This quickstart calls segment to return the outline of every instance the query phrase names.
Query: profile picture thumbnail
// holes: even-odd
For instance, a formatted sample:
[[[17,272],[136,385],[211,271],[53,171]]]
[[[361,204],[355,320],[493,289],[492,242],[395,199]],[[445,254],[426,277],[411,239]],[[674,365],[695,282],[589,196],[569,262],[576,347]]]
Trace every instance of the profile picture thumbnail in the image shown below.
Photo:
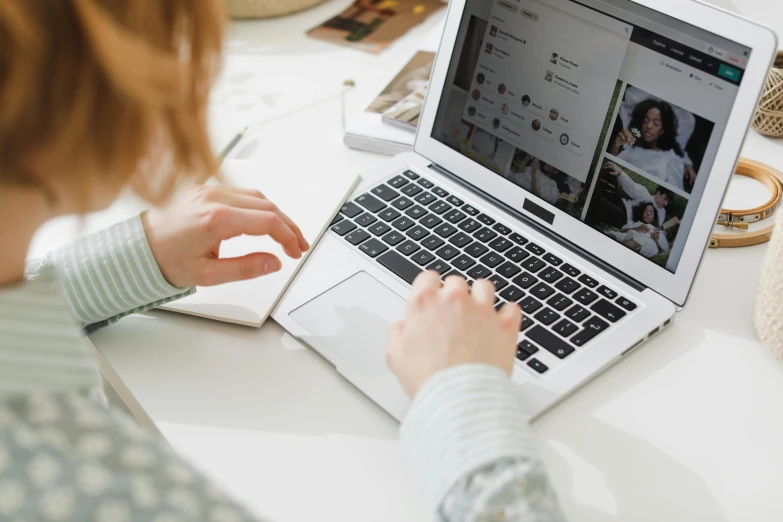
[[[488,42],[485,47],[485,52],[488,54],[492,54],[493,48],[493,44]]]
[[[561,145],[566,146],[570,141],[568,134],[564,133],[563,132],[560,136],[559,141]]]
[[[501,111],[503,114],[507,114],[510,112],[510,108],[508,104],[507,103],[503,103],[501,107]]]
[[[550,82],[554,81],[553,80],[554,71],[548,70],[546,73],[545,77],[545,81]]]
[[[550,60],[551,63],[556,65],[558,62],[559,54],[557,53],[552,53]]]
[[[541,124],[540,120],[536,119],[532,122],[531,126],[534,131],[536,131],[540,130],[541,126]]]
[[[479,73],[476,77],[476,79],[477,83],[481,85],[482,84],[485,82],[485,76],[483,73]]]
[[[530,105],[531,101],[531,99],[529,95],[523,95],[521,99],[521,104],[522,102],[523,107],[527,107]]]
[[[500,122],[499,118],[494,118],[492,122],[492,126],[494,130],[495,129],[499,128],[500,124]]]
[[[494,37],[497,35],[498,31],[498,27],[494,25],[493,24],[490,28],[490,36]]]
[[[504,83],[500,83],[498,86],[498,93],[502,95],[506,93],[506,86]]]
[[[471,94],[472,99],[475,100],[479,100],[479,99],[481,95],[480,91],[478,89],[474,89]]]
[[[552,108],[549,113],[549,116],[550,120],[555,121],[559,118],[559,111],[556,109]]]
[[[467,111],[468,115],[472,117],[475,116],[476,112],[476,107],[474,106],[469,106]]]

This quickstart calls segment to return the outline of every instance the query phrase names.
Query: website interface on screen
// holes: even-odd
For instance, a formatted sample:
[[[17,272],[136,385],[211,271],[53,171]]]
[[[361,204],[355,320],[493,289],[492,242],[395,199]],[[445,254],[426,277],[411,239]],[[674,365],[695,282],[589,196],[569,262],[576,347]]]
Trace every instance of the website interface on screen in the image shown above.
[[[675,273],[749,57],[750,49],[626,0],[468,0],[451,60],[432,135],[441,142],[662,267]]]

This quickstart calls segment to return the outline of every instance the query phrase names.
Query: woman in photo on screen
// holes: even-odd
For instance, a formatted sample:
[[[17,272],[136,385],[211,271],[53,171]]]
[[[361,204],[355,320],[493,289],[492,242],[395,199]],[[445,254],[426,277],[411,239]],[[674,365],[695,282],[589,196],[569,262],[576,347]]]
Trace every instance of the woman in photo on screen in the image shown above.
[[[639,253],[648,258],[652,258],[660,252],[669,250],[669,244],[665,234],[657,227],[658,219],[657,211],[651,202],[641,202],[631,208],[632,220],[622,227],[622,232],[612,231],[608,233],[618,241],[630,246]]]
[[[259,191],[201,183],[219,171],[206,128],[209,89],[220,68],[223,37],[222,2],[99,0],[3,0],[0,4],[0,249],[0,512],[1,520],[115,521],[237,521],[258,519],[187,463],[162,439],[144,432],[130,417],[106,404],[101,378],[83,334],[194,292],[196,287],[254,278],[280,270],[280,259],[261,251],[238,258],[220,258],[221,241],[245,234],[271,236],[289,257],[298,258],[310,247],[295,224]],[[469,293],[465,280],[452,276],[442,284],[439,274],[427,270],[414,281],[405,318],[389,332],[388,363],[413,401],[400,434],[430,507],[441,520],[489,521],[505,513],[527,513],[531,520],[562,520],[562,515],[509,377],[514,364],[521,312],[515,304],[494,310],[494,285],[477,279]],[[155,205],[149,210],[29,262],[26,256],[35,233],[47,220],[67,214],[84,214],[107,207],[127,188]]]
[[[677,141],[678,125],[677,117],[670,104],[660,100],[648,99],[637,104],[633,111],[629,128],[623,129],[612,140],[609,147],[610,153],[645,172],[684,191],[686,173],[691,187],[695,181],[695,173],[690,165],[686,165],[685,155]]]

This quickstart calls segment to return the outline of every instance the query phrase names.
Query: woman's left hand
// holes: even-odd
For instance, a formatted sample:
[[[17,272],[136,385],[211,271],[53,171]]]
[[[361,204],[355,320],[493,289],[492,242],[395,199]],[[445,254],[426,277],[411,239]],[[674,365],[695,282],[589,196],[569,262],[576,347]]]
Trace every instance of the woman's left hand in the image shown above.
[[[309,245],[294,222],[257,190],[220,186],[195,186],[164,208],[149,210],[142,219],[149,245],[163,275],[170,284],[177,287],[208,286],[249,279],[275,272],[281,268],[281,262],[274,254],[259,252],[235,258],[218,258],[222,241],[241,235],[269,236],[282,246],[286,254],[292,258],[300,258]]]
[[[687,163],[684,167],[684,173],[685,177],[689,182],[691,186],[695,185],[696,175],[697,175],[693,165]]]

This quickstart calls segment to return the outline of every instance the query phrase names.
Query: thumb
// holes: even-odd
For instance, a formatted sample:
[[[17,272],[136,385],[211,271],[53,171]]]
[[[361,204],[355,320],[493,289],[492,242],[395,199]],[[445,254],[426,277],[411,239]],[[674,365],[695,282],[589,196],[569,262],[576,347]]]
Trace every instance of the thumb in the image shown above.
[[[253,279],[261,276],[276,272],[281,269],[281,262],[275,255],[267,253],[253,253],[244,256],[231,258],[223,258],[214,260],[210,262],[209,272],[210,274],[208,286],[222,284],[230,282]]]

